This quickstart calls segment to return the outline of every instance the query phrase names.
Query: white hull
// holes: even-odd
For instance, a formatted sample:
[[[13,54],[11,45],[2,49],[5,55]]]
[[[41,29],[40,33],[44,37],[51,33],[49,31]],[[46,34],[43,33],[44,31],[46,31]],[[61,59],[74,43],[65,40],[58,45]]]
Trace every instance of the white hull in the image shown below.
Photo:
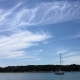
[[[54,73],[57,75],[64,75],[64,72],[62,71],[58,71]]]

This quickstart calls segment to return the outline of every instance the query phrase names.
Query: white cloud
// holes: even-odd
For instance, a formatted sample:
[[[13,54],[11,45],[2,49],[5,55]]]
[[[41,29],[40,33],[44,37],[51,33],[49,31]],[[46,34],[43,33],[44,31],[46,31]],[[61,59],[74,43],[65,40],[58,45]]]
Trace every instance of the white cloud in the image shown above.
[[[56,49],[56,54],[60,54],[61,53],[64,59],[65,58],[70,57],[76,55],[80,53],[78,51],[74,51],[69,49],[58,49],[57,51]]]
[[[64,64],[80,64],[79,60],[80,62],[80,56],[78,55],[74,55],[69,57],[68,57],[64,59],[63,60]]]
[[[42,3],[33,8],[29,9],[27,9],[27,13],[25,10],[26,15],[27,14],[26,18],[27,16],[27,20],[23,22],[25,26],[26,25],[35,25],[50,24],[57,23],[70,20],[75,19],[80,17],[77,16],[80,16],[78,13],[80,13],[79,10],[80,12],[80,8],[78,2],[74,3],[64,2],[54,2],[52,3],[48,2],[50,3]]]
[[[16,6],[9,10],[2,10],[1,8],[0,13],[0,22],[4,21],[6,18],[12,14],[13,14],[14,11],[20,6],[21,6],[21,3],[17,4]]]
[[[30,48],[28,47],[34,46],[40,42],[41,42],[51,37],[50,35],[43,33],[34,33],[27,31],[21,31],[21,32],[13,34],[14,35],[8,36],[0,36],[0,55],[1,57],[3,53],[3,55],[10,54],[6,56],[9,57],[14,57],[22,55],[24,52],[18,51],[25,48]]]
[[[0,52],[0,59],[2,59],[7,58],[5,59],[10,58],[13,59],[11,58],[16,58],[24,56],[24,51],[9,51],[5,52],[7,51],[4,51]]]
[[[37,12],[36,12],[38,8],[31,9],[25,8],[21,8],[21,9],[18,7],[22,6],[22,3],[18,3],[16,6],[11,9],[7,10],[3,9],[0,9],[0,57],[5,58],[17,58],[15,57],[19,58],[18,57],[22,58],[26,58],[29,56],[25,56],[25,50],[21,51],[22,49],[29,48],[33,46],[36,46],[40,43],[38,42],[42,42],[52,37],[51,36],[51,35],[47,34],[49,33],[44,32],[40,32],[36,31],[35,33],[30,31],[26,29],[25,31],[21,29],[24,25],[29,26],[27,25],[32,25],[32,22],[34,25],[34,22],[31,21],[34,20],[35,17]],[[9,33],[9,35],[6,34],[6,31],[10,32]]]
[[[58,49],[56,52],[56,54],[60,54],[61,53],[62,54],[67,52],[67,50],[63,49]]]
[[[70,50],[64,49],[62,50],[57,50],[57,54],[60,54],[61,52],[62,56],[62,64],[80,64],[79,59],[80,61],[80,58],[79,51],[73,51],[69,49]],[[58,63],[59,61],[59,57],[56,57],[55,61],[56,60]]]
[[[0,31],[10,30],[15,28],[19,28],[25,25],[26,26],[35,25],[50,24],[62,22],[75,19],[79,19],[80,13],[80,9],[79,2],[75,2],[71,3],[67,1],[66,2],[64,1],[54,1],[56,2],[51,3],[53,2],[49,3],[51,2],[47,3],[41,3],[36,6],[32,8],[21,8],[21,9],[18,7],[22,6],[22,3],[17,4],[16,6],[9,10],[1,9],[0,10]]]

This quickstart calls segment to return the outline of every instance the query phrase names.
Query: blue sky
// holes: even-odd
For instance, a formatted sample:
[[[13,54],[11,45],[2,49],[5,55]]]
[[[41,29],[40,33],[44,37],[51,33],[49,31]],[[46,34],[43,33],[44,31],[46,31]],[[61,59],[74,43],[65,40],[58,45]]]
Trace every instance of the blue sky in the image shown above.
[[[0,66],[5,66],[24,65],[30,65],[49,64],[59,64],[59,54],[62,53],[63,63],[64,64],[80,64],[79,59],[80,61],[80,1],[76,0],[0,0]]]

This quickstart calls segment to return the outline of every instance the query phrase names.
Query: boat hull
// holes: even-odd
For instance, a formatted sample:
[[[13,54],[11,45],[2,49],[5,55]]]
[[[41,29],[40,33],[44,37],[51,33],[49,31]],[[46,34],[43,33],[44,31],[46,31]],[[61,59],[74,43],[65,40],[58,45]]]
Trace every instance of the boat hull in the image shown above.
[[[64,72],[62,71],[58,72],[55,72],[56,75],[64,75]]]

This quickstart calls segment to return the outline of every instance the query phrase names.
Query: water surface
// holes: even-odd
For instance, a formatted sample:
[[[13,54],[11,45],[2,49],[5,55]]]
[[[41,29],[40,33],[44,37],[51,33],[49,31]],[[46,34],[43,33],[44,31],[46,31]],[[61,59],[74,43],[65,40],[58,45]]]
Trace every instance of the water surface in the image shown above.
[[[80,80],[80,72],[67,72],[63,75],[56,75],[53,73],[0,73],[0,80]]]

